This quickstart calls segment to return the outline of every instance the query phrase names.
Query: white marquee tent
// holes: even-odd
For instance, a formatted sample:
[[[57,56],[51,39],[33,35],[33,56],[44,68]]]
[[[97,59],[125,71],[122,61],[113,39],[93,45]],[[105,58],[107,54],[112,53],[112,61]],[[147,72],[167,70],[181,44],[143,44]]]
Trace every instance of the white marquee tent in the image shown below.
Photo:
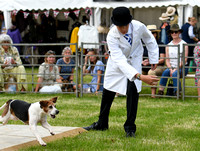
[[[173,5],[188,5],[186,4],[193,6],[200,6],[200,0],[157,0],[151,1],[153,0],[145,1],[138,1],[140,0],[133,2],[107,2],[93,2],[93,0],[46,0],[0,0],[0,10],[14,10],[14,9],[18,10],[22,9],[23,10],[34,10],[55,9],[59,9],[66,8],[64,9],[71,8],[71,9],[78,8],[83,8],[87,7],[100,8],[114,8],[119,6],[123,6],[135,8],[138,7],[138,8],[147,7],[157,7]]]

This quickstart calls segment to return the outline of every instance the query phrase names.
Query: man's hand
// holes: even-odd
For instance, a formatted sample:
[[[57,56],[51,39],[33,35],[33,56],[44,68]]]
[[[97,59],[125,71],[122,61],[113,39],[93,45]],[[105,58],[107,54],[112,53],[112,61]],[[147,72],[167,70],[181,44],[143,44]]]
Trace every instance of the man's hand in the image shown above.
[[[141,81],[142,81],[150,85],[156,85],[159,80],[160,79],[156,77],[158,76],[148,75],[141,75],[140,77]]]

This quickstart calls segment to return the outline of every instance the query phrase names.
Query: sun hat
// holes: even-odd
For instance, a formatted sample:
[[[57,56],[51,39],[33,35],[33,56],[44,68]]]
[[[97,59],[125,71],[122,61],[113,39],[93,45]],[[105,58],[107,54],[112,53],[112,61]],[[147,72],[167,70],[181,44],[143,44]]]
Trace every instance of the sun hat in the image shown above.
[[[132,17],[128,8],[124,7],[118,7],[113,10],[111,19],[114,25],[115,24],[117,26],[123,26],[127,25],[131,22],[132,18]]]
[[[157,29],[157,26],[155,25],[147,25],[147,29],[148,29],[152,32],[160,32],[162,30]]]
[[[173,16],[175,13],[176,9],[173,7],[168,7],[166,12],[167,16]]]
[[[171,18],[169,17],[168,17],[166,13],[162,13],[161,17],[159,17],[159,20],[164,21],[165,20],[169,20]]]
[[[178,24],[172,24],[170,27],[170,28],[169,32],[174,31],[178,31],[182,33],[183,31],[184,30],[180,29]]]
[[[6,34],[1,34],[0,37],[0,43],[4,43],[2,42],[7,41],[11,44],[13,43],[13,42],[10,36]]]
[[[108,33],[109,29],[108,27],[98,26],[97,29],[99,33]]]

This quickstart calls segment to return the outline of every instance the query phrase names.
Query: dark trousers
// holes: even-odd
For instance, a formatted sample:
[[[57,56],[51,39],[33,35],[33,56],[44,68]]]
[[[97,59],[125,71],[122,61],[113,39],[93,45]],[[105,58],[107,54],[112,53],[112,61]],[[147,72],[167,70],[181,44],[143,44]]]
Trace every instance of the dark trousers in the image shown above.
[[[189,53],[188,51],[188,57],[194,57],[193,53],[194,55],[194,46],[188,46],[189,51],[188,49]],[[187,60],[189,66],[190,65],[190,61],[195,59],[192,58],[188,58]]]
[[[127,89],[127,99],[126,103],[127,113],[127,119],[124,125],[124,128],[126,132],[129,131],[136,131],[135,119],[136,119],[138,103],[139,93],[137,93],[137,89],[135,85],[134,81],[132,82],[128,80]],[[116,93],[108,90],[104,88],[102,96],[101,106],[100,111],[99,120],[98,122],[99,126],[104,127],[108,127],[109,116],[110,108],[114,99]]]

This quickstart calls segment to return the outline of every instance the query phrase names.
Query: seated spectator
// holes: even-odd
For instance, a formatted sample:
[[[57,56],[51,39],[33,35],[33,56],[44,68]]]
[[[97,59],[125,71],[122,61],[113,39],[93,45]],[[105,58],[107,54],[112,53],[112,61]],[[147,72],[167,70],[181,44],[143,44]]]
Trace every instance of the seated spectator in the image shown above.
[[[26,73],[24,66],[22,64],[19,53],[16,47],[8,45],[6,44],[13,44],[12,40],[9,35],[5,34],[1,34],[0,37],[0,44],[4,44],[2,45],[0,45],[0,61],[1,65],[0,72],[0,83],[1,81],[0,87],[1,91],[4,87],[7,91],[8,89],[8,82],[10,78],[15,79],[15,82],[17,82],[16,89],[16,91],[26,91],[27,89],[27,84],[24,84],[27,82]],[[6,83],[4,86],[4,82]]]
[[[89,83],[91,84],[83,84],[83,91],[86,92],[98,93],[98,91],[103,91],[103,85],[100,84],[103,84],[103,79],[104,79],[102,74],[104,74],[105,68],[103,65],[104,65],[101,60],[100,62],[98,55],[97,57],[96,54],[97,56],[97,52],[94,50],[90,50],[85,57],[85,63],[83,67],[83,73],[91,73],[92,78],[93,77],[91,82]],[[88,68],[86,70],[86,66],[89,58],[90,62],[90,64]]]
[[[196,67],[195,80],[195,85],[199,87],[197,89],[198,93],[198,99],[200,102],[200,87],[199,89],[200,85],[200,46],[196,46],[194,49],[194,58],[197,68]],[[199,42],[196,44],[200,44],[200,40]]]
[[[162,74],[162,76],[160,82],[160,87],[158,93],[159,95],[163,95],[164,93],[164,89],[167,83],[168,79],[168,77],[172,77],[173,83],[174,88],[175,86],[173,93],[176,97],[177,93],[177,67],[179,66],[179,70],[181,76],[182,72],[182,67],[186,65],[187,63],[188,50],[188,46],[185,46],[185,64],[183,64],[182,56],[183,50],[183,44],[187,43],[181,39],[180,36],[182,29],[180,29],[178,24],[175,24],[170,27],[170,32],[172,39],[172,40],[169,44],[168,43],[169,47],[166,47],[166,62],[167,68]],[[178,45],[180,46],[180,56],[178,57],[178,47],[170,47],[171,44],[171,46]],[[185,74],[186,76],[188,72],[188,68],[185,68]],[[180,63],[178,66],[177,62],[179,61],[176,59],[180,57]],[[181,87],[181,84],[180,85]]]
[[[151,69],[151,64],[149,62],[148,55],[148,51],[145,45],[144,47],[143,57],[142,66],[142,73],[143,75],[147,75],[149,70]]]
[[[56,59],[55,58],[55,52],[51,50],[49,50],[45,55],[45,62],[40,65],[39,69],[37,85],[36,84],[35,92],[39,92],[54,93],[58,93],[63,91],[61,89],[62,81],[60,78],[59,71],[57,65],[54,64]]]
[[[65,47],[62,52],[63,58],[58,59],[56,64],[57,64],[61,78],[61,79],[63,83],[62,90],[65,91],[73,91],[75,90],[75,86],[73,81],[74,75],[73,75],[74,73],[75,63],[73,59],[71,58],[72,52],[70,47]],[[70,85],[66,83],[71,83],[71,85]]]
[[[161,76],[164,70],[165,58],[164,60],[165,54],[165,48],[160,46],[159,49],[159,60],[157,68],[154,70],[150,69],[148,72],[148,76],[149,75]],[[163,43],[159,41],[159,32],[162,30],[158,30],[156,26],[157,25],[147,25],[147,28],[151,31],[157,42],[157,44],[163,44]],[[153,98],[155,98],[156,91],[156,87],[152,87],[151,90],[152,99]],[[148,60],[148,64],[149,64],[149,60],[147,59]]]

